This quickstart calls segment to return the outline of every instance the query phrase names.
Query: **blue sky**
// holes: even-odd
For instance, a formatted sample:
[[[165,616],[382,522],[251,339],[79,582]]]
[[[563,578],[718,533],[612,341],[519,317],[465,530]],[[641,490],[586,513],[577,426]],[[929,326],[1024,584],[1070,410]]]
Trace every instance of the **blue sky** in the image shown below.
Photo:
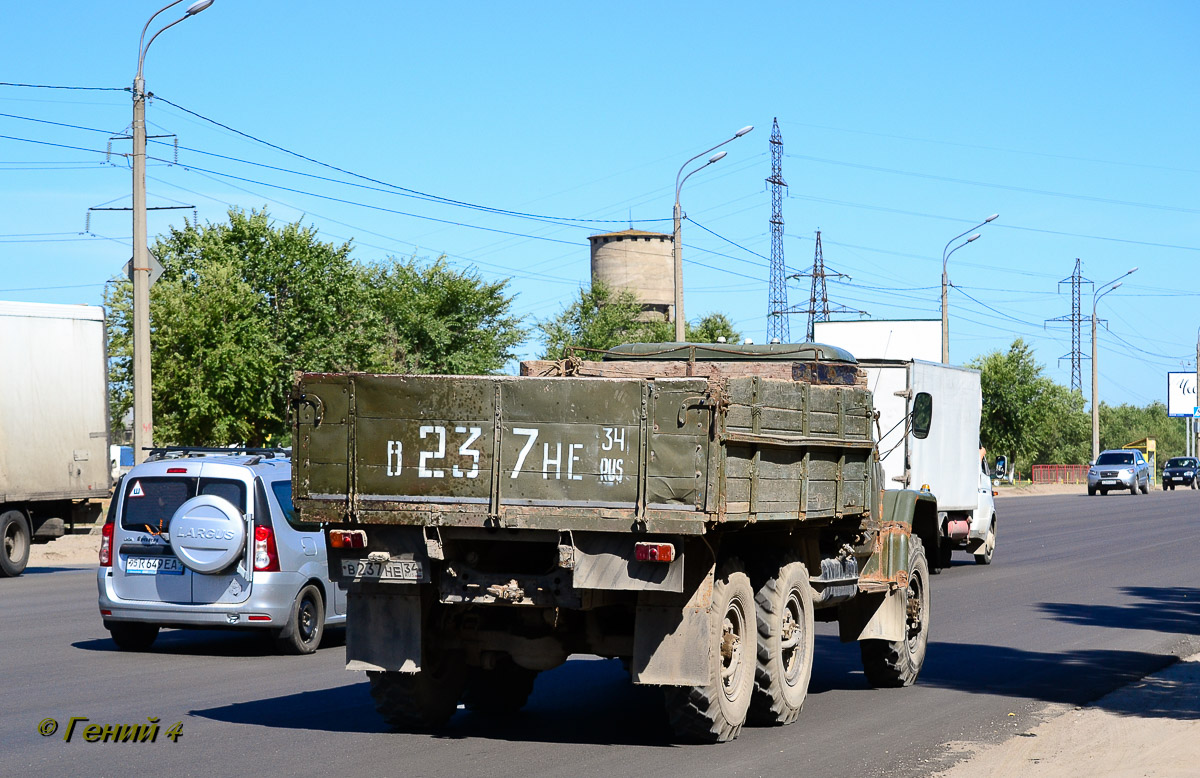
[[[830,301],[880,318],[938,318],[941,251],[947,240],[997,211],[1001,217],[951,259],[951,361],[962,362],[1025,337],[1055,380],[1070,382],[1070,330],[1042,322],[1071,313],[1064,280],[1080,257],[1084,276],[1101,284],[1138,265],[1139,271],[1098,304],[1111,329],[1099,337],[1101,398],[1139,404],[1165,399],[1167,370],[1189,370],[1195,354],[1200,250],[1200,88],[1200,7],[1192,3],[742,3],[483,4],[218,0],[210,9],[162,34],[150,50],[145,65],[151,132],[179,137],[179,164],[170,143],[151,144],[148,177],[149,205],[194,205],[201,221],[222,221],[229,206],[267,208],[278,221],[304,220],[330,241],[354,240],[357,259],[446,254],[452,264],[511,281],[516,311],[531,321],[555,315],[588,280],[588,235],[629,226],[669,232],[675,174],[683,161],[751,123],[757,129],[725,147],[729,156],[689,180],[683,193],[686,315],[723,312],[757,342],[766,336],[771,121],[778,116],[784,143],[786,262],[791,273],[812,265],[815,230],[821,229],[825,264],[851,278],[829,283]],[[0,87],[0,299],[94,304],[131,253],[128,211],[94,212],[83,234],[89,207],[128,207],[131,176],[124,158],[68,148],[100,150],[129,127],[138,33],[160,3],[47,2],[10,7],[0,35],[5,83],[116,88],[104,91]],[[553,222],[495,214],[402,195],[396,186],[468,203],[550,217]],[[237,135],[204,119],[387,185],[371,184]],[[150,213],[150,239],[193,214],[187,209]],[[791,282],[788,302],[806,305],[809,286]],[[804,316],[791,317],[792,336],[803,335]],[[1090,396],[1090,363],[1083,362],[1083,387]],[[1084,287],[1083,313],[1091,312],[1091,287]]]

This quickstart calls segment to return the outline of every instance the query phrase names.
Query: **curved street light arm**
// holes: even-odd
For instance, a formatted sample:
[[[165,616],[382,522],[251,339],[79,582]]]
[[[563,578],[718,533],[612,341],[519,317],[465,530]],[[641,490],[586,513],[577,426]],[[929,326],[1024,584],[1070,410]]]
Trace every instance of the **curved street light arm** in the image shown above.
[[[710,159],[705,164],[698,167],[688,173],[677,185],[677,202],[678,200],[678,194],[686,180],[696,173],[715,163],[719,158],[717,159]]]
[[[1121,285],[1121,280],[1137,271],[1139,267],[1134,267],[1125,273],[1104,284],[1098,286],[1094,288],[1093,299],[1093,308],[1095,308],[1096,303],[1103,295]],[[1200,339],[1200,330],[1198,330],[1198,339]]]
[[[183,1],[184,0],[174,0],[154,13],[147,21],[139,38],[139,52],[137,72],[137,76],[140,80],[143,70],[143,63],[145,54],[149,47],[149,44],[144,44],[146,32],[155,18],[160,14]],[[152,43],[158,32],[150,39]]]
[[[678,201],[682,184],[686,177],[681,182],[680,178],[685,168],[695,160],[746,134],[752,130],[754,126],[750,125],[740,130],[728,139],[694,156],[686,161],[680,168],[677,174],[675,192],[675,199]],[[705,166],[701,166],[698,170]]]
[[[943,252],[943,271],[945,274],[946,263],[949,256],[947,252],[952,244],[956,241],[974,230],[984,226],[999,217],[999,214],[997,213],[990,216],[980,223],[963,232],[950,239],[945,246]]]
[[[976,233],[965,241],[951,249],[948,254],[944,254],[943,267],[943,273],[946,274],[946,263],[951,255],[957,251],[980,237],[980,233]]]

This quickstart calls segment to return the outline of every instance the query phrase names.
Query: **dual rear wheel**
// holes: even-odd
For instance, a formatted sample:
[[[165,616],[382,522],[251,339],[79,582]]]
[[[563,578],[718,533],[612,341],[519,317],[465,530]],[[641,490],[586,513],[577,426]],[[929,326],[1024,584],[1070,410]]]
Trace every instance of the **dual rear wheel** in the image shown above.
[[[728,559],[714,586],[712,608],[714,619],[710,648],[717,661],[712,662],[709,682],[701,686],[665,688],[665,702],[673,731],[682,738],[707,742],[721,742],[735,739],[746,722],[765,725],[783,725],[796,721],[805,700],[811,675],[814,646],[814,603],[806,566],[801,562],[790,558],[755,591],[740,560]]]

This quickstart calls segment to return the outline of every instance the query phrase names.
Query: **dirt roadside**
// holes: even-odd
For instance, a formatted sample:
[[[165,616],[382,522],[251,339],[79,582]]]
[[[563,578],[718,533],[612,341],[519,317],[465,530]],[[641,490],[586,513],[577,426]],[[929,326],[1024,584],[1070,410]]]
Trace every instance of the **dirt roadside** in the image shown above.
[[[1006,741],[993,745],[953,742],[947,744],[951,752],[960,752],[963,760],[947,771],[934,774],[938,778],[1006,778],[1017,775],[1050,778],[1149,776],[1196,776],[1200,766],[1200,654],[1196,654],[1112,693],[1090,705],[1081,708],[1053,705],[1042,712],[1050,717],[1035,727],[1016,733]]]
[[[960,754],[960,761],[948,770],[935,774],[939,778],[1005,778],[1016,775],[1044,778],[1073,778],[1082,775],[1116,778],[1126,776],[1194,776],[1200,769],[1200,653],[1116,691],[1083,709],[1059,705],[1048,705],[1037,719],[1043,723],[1014,733],[999,745],[955,741],[945,744],[951,754]],[[97,564],[100,537],[98,525],[90,534],[75,534],[31,547],[30,567],[84,566]],[[1035,487],[1033,491],[1015,492],[1005,496],[1078,493],[1079,486]]]

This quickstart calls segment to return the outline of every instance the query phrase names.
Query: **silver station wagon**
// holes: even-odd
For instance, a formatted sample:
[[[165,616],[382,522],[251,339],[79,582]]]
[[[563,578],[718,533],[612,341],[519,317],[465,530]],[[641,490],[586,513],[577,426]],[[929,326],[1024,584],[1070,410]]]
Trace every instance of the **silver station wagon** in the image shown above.
[[[102,533],[98,579],[100,614],[116,645],[123,650],[146,650],[153,644],[161,628],[236,628],[269,631],[283,652],[301,654],[317,650],[326,626],[345,624],[346,593],[330,581],[324,540],[320,528],[294,523],[291,496],[291,463],[287,450],[174,448],[155,450],[145,462],[132,468],[116,489]]]

